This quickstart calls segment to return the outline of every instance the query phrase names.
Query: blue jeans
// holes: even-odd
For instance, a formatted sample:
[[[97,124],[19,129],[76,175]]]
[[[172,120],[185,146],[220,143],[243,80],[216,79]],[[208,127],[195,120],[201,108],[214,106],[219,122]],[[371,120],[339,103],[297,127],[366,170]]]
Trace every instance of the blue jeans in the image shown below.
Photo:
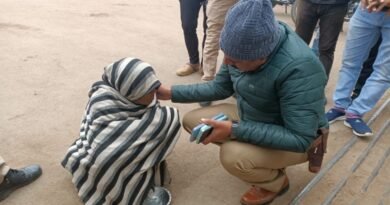
[[[381,36],[374,46],[370,51],[368,59],[363,63],[362,69],[352,94],[352,99],[354,99],[360,94],[361,90],[364,85],[366,81],[373,71],[373,65],[376,59],[378,53],[379,47],[382,41],[382,40]]]
[[[206,20],[207,22],[206,11],[206,0],[180,0],[180,6],[181,22],[186,46],[189,57],[189,64],[199,64],[200,62],[199,57],[198,38],[196,30],[197,29],[199,12],[203,5],[203,13],[204,17],[203,22],[203,27],[204,37],[203,35],[202,49],[204,46],[204,42],[206,38],[206,31],[207,27]]]
[[[333,97],[335,107],[344,108],[346,112],[355,115],[363,116],[364,114],[372,109],[390,86],[390,17],[385,12],[371,13],[359,6],[352,18],[350,22],[342,63],[342,67],[340,70],[339,77]],[[368,57],[370,50],[376,43],[380,35],[382,35],[382,42],[379,48],[377,56],[373,66],[373,72],[367,80],[361,91],[360,95],[352,102],[351,95],[359,76],[364,60]]]

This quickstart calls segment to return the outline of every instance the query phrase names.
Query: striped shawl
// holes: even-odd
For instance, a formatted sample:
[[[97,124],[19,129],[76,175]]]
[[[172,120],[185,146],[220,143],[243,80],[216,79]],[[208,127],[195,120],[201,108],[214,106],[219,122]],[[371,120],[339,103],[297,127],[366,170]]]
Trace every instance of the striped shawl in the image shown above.
[[[73,176],[72,181],[77,189],[80,197],[86,205],[109,204],[132,205],[141,204],[149,189],[155,185],[163,185],[160,169],[167,156],[172,150],[180,134],[179,112],[174,108],[159,105],[156,99],[148,106],[136,105],[133,101],[156,89],[160,85],[151,66],[135,58],[125,58],[106,67],[103,76],[103,81],[94,83],[89,94],[90,97],[81,123],[80,136],[68,150],[62,164]]]

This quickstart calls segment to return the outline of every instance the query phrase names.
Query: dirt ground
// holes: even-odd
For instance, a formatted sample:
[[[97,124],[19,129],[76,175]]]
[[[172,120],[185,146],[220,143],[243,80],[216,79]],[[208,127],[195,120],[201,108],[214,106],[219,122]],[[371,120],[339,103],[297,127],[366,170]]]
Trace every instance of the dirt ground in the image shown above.
[[[20,167],[33,163],[39,163],[43,169],[43,176],[32,184],[12,194],[2,205],[76,205],[81,203],[71,182],[71,176],[59,165],[67,148],[77,137],[81,118],[87,99],[88,90],[93,82],[100,80],[104,66],[123,57],[132,56],[140,58],[152,65],[163,83],[167,85],[200,82],[200,75],[196,74],[186,77],[176,77],[175,70],[188,61],[180,22],[179,1],[165,0],[154,1],[144,0],[79,1],[71,0],[36,0],[32,1],[16,0],[1,0],[0,13],[0,63],[2,68],[0,94],[0,153],[11,167]],[[238,204],[240,195],[247,190],[248,185],[229,175],[219,163],[217,146],[206,146],[189,143],[187,133],[183,130],[179,142],[168,160],[173,179],[170,189],[174,198],[173,204],[193,205],[198,204]],[[306,170],[306,165],[299,165],[288,170],[296,176],[291,178],[291,195],[298,192],[314,175],[299,170]],[[329,101],[336,79],[346,32],[342,32],[335,55],[334,67],[327,91]],[[172,105],[179,108],[181,115],[198,106],[197,104],[173,104],[169,102],[161,102],[165,105]],[[293,25],[288,14],[284,13],[283,6],[274,9],[278,19]],[[201,37],[202,31],[199,25],[198,33]],[[286,204],[280,200],[277,204]],[[234,99],[227,99],[228,103]]]

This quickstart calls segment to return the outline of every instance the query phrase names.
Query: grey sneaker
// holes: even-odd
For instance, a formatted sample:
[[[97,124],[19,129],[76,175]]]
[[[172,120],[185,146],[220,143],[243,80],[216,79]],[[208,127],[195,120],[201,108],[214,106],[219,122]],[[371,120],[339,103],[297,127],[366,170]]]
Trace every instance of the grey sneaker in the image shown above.
[[[171,200],[172,198],[170,193],[167,189],[163,187],[155,186],[149,192],[147,196],[143,202],[142,205],[169,205],[171,204]]]
[[[6,198],[14,191],[19,188],[29,184],[30,183],[36,180],[42,173],[42,171],[39,165],[31,165],[21,169],[10,169],[3,181],[0,185],[0,201],[4,200]]]

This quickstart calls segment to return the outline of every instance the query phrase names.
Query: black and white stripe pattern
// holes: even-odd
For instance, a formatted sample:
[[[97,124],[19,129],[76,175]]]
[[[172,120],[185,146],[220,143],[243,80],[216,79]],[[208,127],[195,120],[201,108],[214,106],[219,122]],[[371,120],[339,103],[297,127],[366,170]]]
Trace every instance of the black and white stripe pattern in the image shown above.
[[[151,66],[135,58],[125,58],[106,67],[103,77],[103,81],[96,82],[91,88],[89,101],[86,107],[81,125],[80,136],[68,150],[62,164],[73,176],[72,182],[74,183],[83,202],[88,205],[107,204],[133,205],[141,203],[151,186],[162,185],[160,166],[172,150],[180,134],[180,124],[178,111],[174,108],[161,106],[155,101],[148,106],[138,105],[133,102],[156,88],[160,85]]]

